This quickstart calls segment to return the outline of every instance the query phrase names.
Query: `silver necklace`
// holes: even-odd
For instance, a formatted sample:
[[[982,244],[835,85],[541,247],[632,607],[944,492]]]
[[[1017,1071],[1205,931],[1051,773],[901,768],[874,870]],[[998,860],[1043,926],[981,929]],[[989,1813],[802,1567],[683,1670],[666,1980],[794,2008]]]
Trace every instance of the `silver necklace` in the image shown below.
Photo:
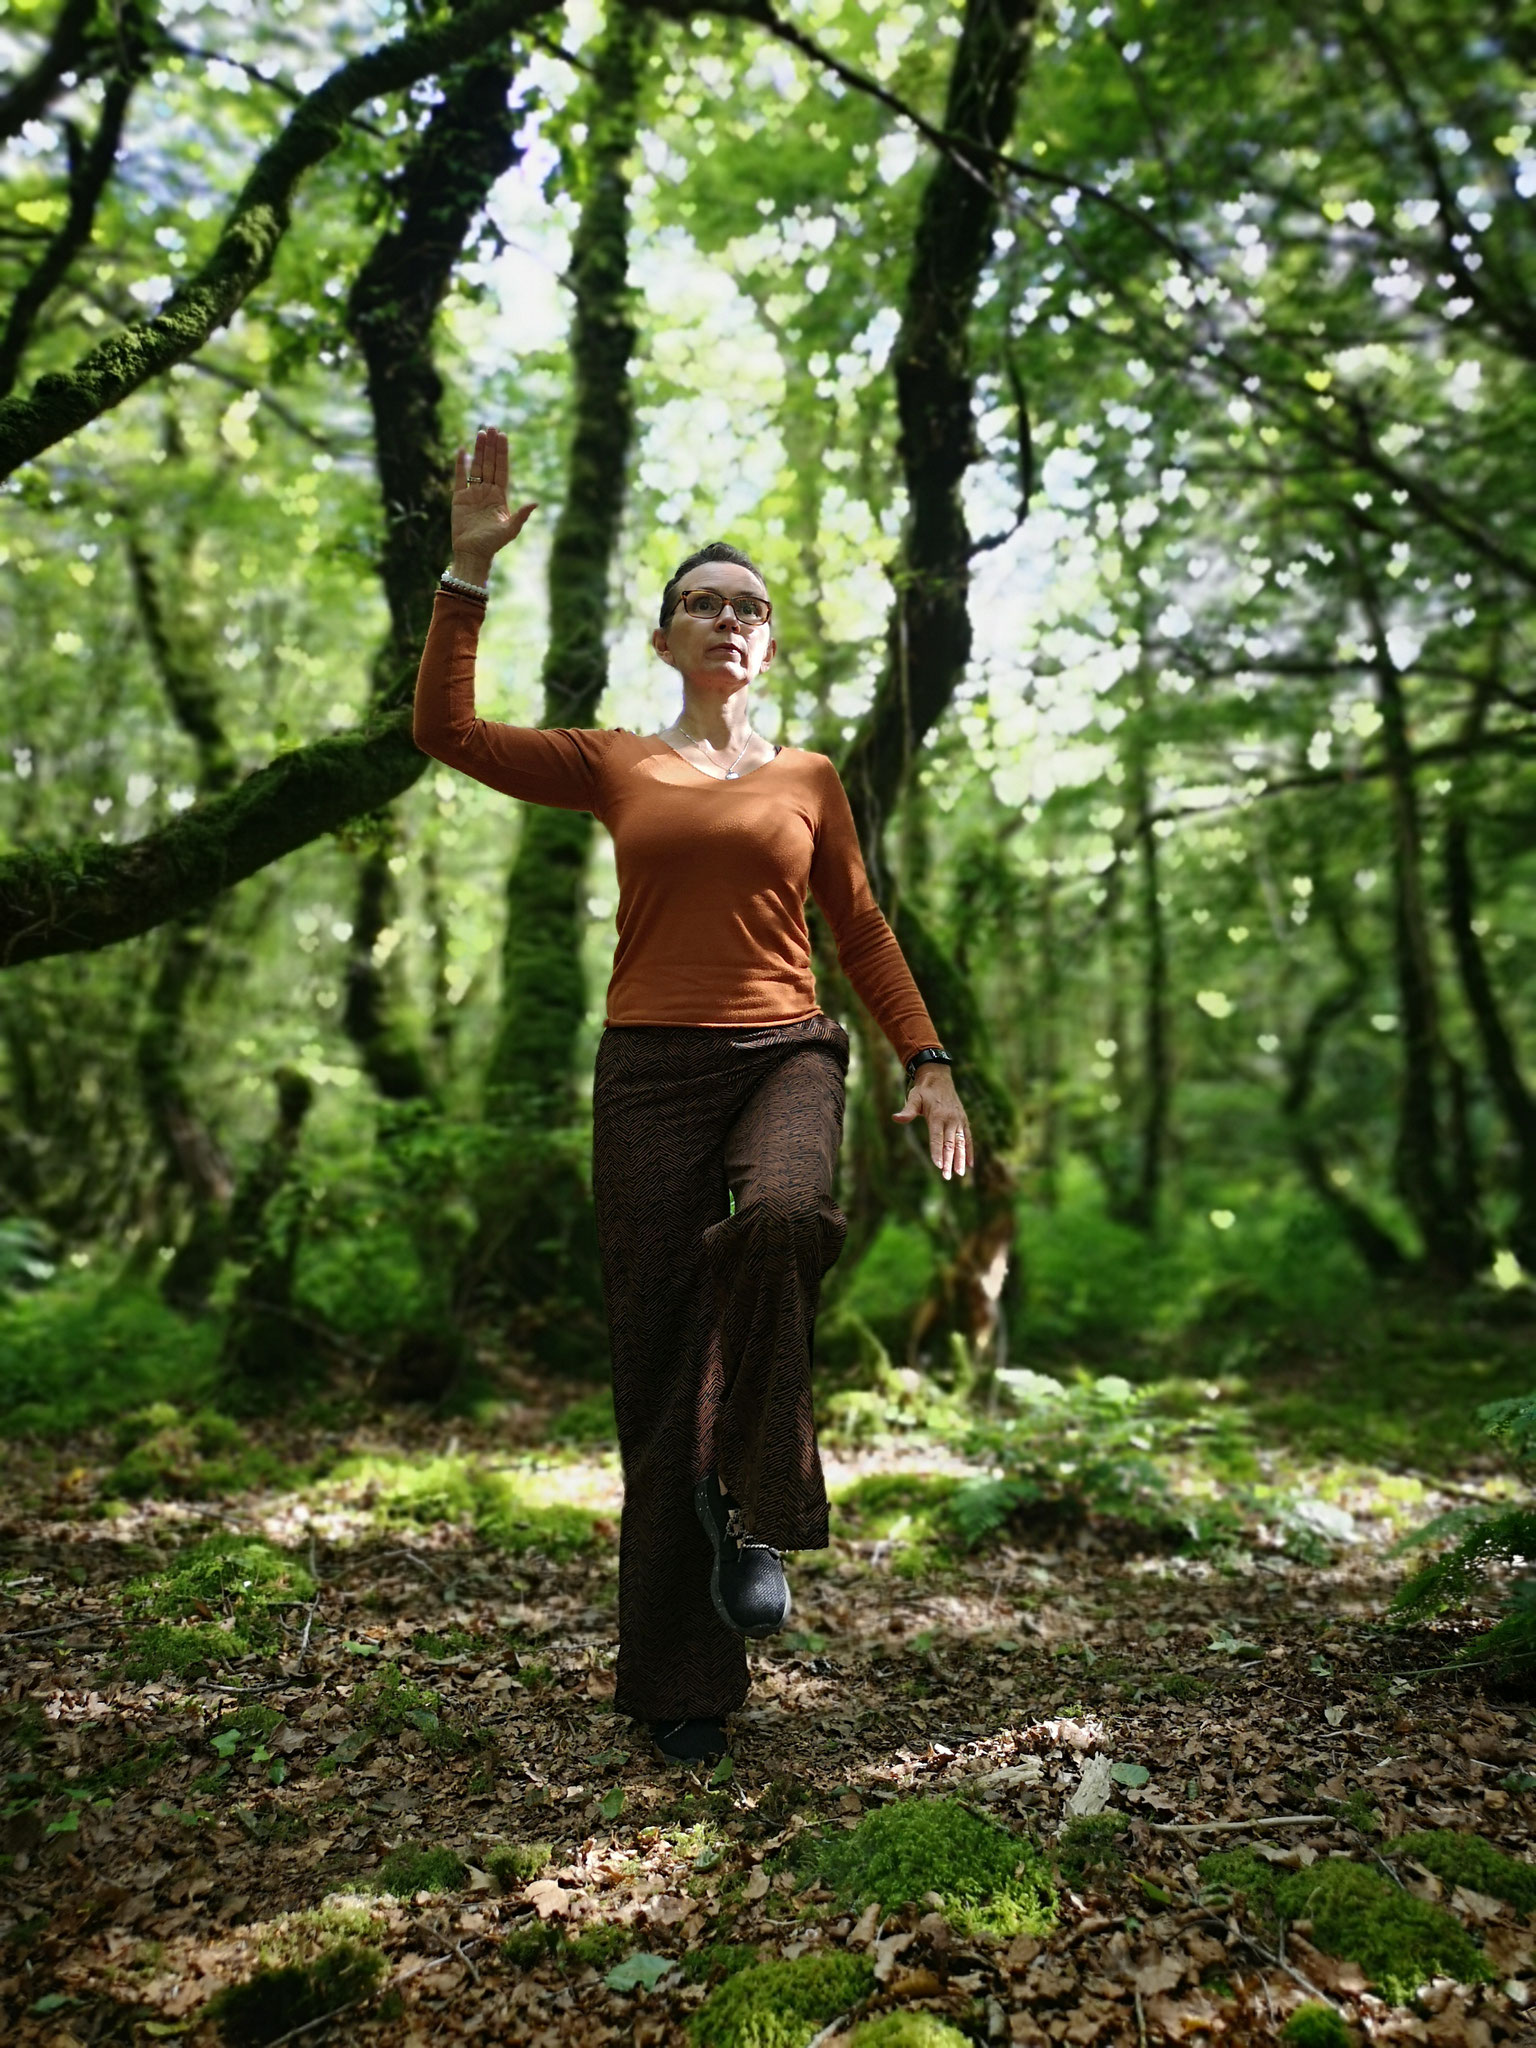
[[[737,765],[755,736],[749,728],[747,739],[729,767],[725,770],[723,779],[740,779],[737,770]],[[678,728],[690,742],[700,747],[710,747],[710,752],[714,751],[710,743],[699,739],[681,725],[679,720]]]

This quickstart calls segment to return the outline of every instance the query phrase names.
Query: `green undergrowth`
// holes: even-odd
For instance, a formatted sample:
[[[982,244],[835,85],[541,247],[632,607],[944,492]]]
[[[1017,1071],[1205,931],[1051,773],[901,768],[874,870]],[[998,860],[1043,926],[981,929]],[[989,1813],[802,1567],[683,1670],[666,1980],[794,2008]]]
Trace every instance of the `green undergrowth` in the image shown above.
[[[712,1992],[688,2025],[696,2048],[804,2048],[823,2028],[866,1998],[874,1988],[873,1966],[865,1959],[835,1952],[751,1965],[733,1973]]]
[[[1262,1921],[1309,1922],[1311,1943],[1329,1955],[1358,1963],[1372,1983],[1393,2003],[1406,2002],[1428,1978],[1442,1974],[1465,1984],[1489,1980],[1491,1973],[1479,1948],[1452,1914],[1407,1892],[1385,1876],[1342,1857],[1321,1860],[1305,1871],[1283,1872],[1246,1849],[1206,1856],[1198,1868],[1210,1894],[1243,1899],[1249,1912]]]
[[[220,1535],[192,1544],[163,1569],[131,1581],[125,1590],[126,1641],[115,1666],[128,1679],[150,1680],[168,1671],[182,1677],[201,1667],[216,1668],[242,1656],[279,1647],[284,1639],[283,1612],[312,1598],[316,1588],[308,1569],[296,1558],[259,1539]]]
[[[422,1738],[427,1749],[440,1756],[459,1755],[475,1738],[445,1713],[440,1694],[405,1677],[394,1664],[386,1666],[354,1695],[353,1706],[365,1731],[372,1737],[397,1737],[409,1728]]]
[[[553,1849],[549,1842],[498,1845],[485,1858],[485,1868],[504,1892],[510,1892],[536,1877],[552,1861]]]
[[[865,1815],[855,1830],[835,1833],[806,1850],[821,1878],[851,1903],[877,1902],[886,1912],[937,1893],[952,1924],[963,1934],[1005,1936],[1048,1933],[1056,1918],[1056,1893],[1047,1862],[1036,1844],[976,1815],[953,1799],[921,1799],[888,1803]]]
[[[369,1888],[398,1897],[410,1897],[420,1892],[437,1893],[463,1890],[470,1880],[467,1866],[453,1851],[443,1846],[423,1848],[402,1845],[387,1855],[372,1876]]]
[[[605,1388],[571,1402],[555,1416],[547,1432],[552,1443],[585,1446],[598,1446],[617,1442],[617,1427],[611,1389]]]
[[[186,1414],[169,1402],[155,1402],[125,1417],[115,1433],[118,1462],[102,1477],[102,1494],[130,1499],[208,1499],[309,1477],[309,1469],[290,1465],[265,1447],[250,1443],[248,1427],[215,1409],[205,1408]]]
[[[563,1500],[542,1498],[539,1483],[529,1475],[498,1470],[468,1456],[446,1455],[419,1460],[370,1454],[345,1461],[315,1490],[320,1497],[359,1501],[369,1507],[381,1528],[430,1527],[443,1522],[457,1525],[489,1545],[511,1554],[536,1550],[559,1562],[590,1548],[597,1539],[597,1514]]]
[[[1444,1829],[1407,1834],[1392,1844],[1394,1853],[1411,1857],[1448,1885],[1459,1885],[1505,1901],[1524,1914],[1536,1911],[1536,1865],[1503,1853],[1479,1835]]]
[[[154,1289],[88,1275],[60,1277],[38,1292],[0,1299],[0,1435],[56,1439],[120,1419],[126,1411],[165,1401],[191,1411],[210,1401],[218,1387],[221,1332],[216,1317],[191,1323],[166,1306]]]
[[[1068,1819],[1059,1839],[1056,1852],[1059,1869],[1070,1884],[1077,1888],[1092,1878],[1104,1879],[1116,1876],[1126,1868],[1127,1860],[1120,1840],[1129,1826],[1129,1816],[1122,1813],[1104,1812],[1096,1815],[1075,1815]]]
[[[551,1922],[531,1921],[508,1934],[501,1943],[501,1958],[514,1967],[527,1970],[551,1960],[564,1969],[595,1968],[604,1972],[630,1952],[635,1938],[633,1930],[611,1923],[596,1923],[574,1934]]]
[[[951,1475],[927,1473],[872,1473],[848,1484],[832,1496],[839,1532],[857,1541],[888,1543],[890,1569],[903,1576],[921,1576],[943,1566],[956,1547],[955,1532],[946,1511],[963,1482]]]
[[[225,2039],[235,2048],[264,2048],[266,2044],[312,2026],[326,2015],[369,1999],[381,1985],[389,1967],[381,1949],[353,1940],[341,1940],[310,1961],[260,1969],[246,1982],[228,1989],[209,2002],[208,2015],[218,2020]]]

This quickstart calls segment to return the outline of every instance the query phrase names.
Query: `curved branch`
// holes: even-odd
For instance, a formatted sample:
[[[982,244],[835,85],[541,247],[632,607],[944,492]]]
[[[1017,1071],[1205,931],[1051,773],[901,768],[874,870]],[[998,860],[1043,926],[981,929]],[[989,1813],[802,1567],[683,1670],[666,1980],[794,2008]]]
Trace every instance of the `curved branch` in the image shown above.
[[[398,91],[473,54],[548,10],[549,0],[478,0],[476,5],[345,63],[302,102],[280,135],[259,158],[223,226],[216,247],[200,270],[180,286],[156,316],[129,326],[83,356],[71,371],[41,376],[28,394],[0,400],[0,477],[6,476],[200,348],[211,333],[226,322],[267,274],[289,223],[294,194],[303,176],[337,146],[352,112],[371,98]]]
[[[410,740],[410,713],[398,710],[280,755],[229,792],[200,803],[144,838],[124,845],[102,843],[33,848],[0,859],[0,966],[61,954],[93,950],[134,937],[213,899],[268,864],[396,798],[420,776],[428,762]]]
[[[32,70],[0,97],[0,142],[18,134],[25,123],[42,113],[58,90],[64,74],[79,69],[97,9],[97,0],[65,0],[49,43]]]

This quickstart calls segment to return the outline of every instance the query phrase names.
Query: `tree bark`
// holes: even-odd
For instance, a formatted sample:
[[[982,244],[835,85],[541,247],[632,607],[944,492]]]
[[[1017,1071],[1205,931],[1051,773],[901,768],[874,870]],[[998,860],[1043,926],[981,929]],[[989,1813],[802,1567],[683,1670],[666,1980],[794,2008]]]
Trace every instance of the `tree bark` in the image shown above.
[[[452,77],[397,179],[398,223],[379,238],[352,285],[347,322],[362,354],[374,427],[375,458],[385,513],[379,568],[391,624],[373,667],[374,705],[389,706],[404,675],[413,674],[430,617],[436,576],[447,560],[450,544],[448,496],[452,468],[442,443],[442,380],[432,352],[435,325],[465,239],[495,184],[517,159],[509,97],[515,67],[500,48],[464,64]],[[417,1100],[434,1094],[430,1062],[405,1006],[397,955],[381,961],[377,943],[398,912],[398,893],[391,861],[398,839],[391,819],[360,859],[341,1020],[377,1090],[389,1101]]]

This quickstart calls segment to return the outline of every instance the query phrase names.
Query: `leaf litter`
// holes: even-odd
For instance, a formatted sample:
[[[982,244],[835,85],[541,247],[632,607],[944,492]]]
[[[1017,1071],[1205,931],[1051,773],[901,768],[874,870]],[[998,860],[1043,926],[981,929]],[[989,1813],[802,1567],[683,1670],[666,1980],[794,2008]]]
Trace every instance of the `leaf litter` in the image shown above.
[[[793,1560],[797,1631],[753,1651],[753,1699],[733,1724],[729,1763],[692,1773],[663,1765],[612,1707],[617,1480],[611,1455],[566,1450],[546,1486],[563,1510],[547,1552],[464,1514],[416,1523],[311,1485],[200,1502],[146,1499],[98,1511],[85,1447],[50,1496],[10,1473],[4,1509],[10,1548],[0,1604],[7,1794],[0,1862],[0,1996],[9,2040],[66,2048],[103,2039],[275,2040],[273,2013],[305,2026],[346,1993],[333,2035],[409,2048],[481,2035],[542,2048],[727,2040],[733,2012],[767,2014],[789,2048],[908,2015],[919,2038],[1036,2043],[1277,2042],[1300,2009],[1330,2011],[1359,2038],[1473,2048],[1529,2038],[1536,1997],[1536,1777],[1530,1710],[1445,1670],[1446,1631],[1386,1631],[1399,1504],[1360,1478],[1328,1526],[1341,1550],[1250,1541],[1192,1557],[1110,1515],[1004,1531],[976,1549],[910,1556],[835,1510],[832,1551]],[[1054,1901],[1030,1920],[988,1914],[940,1856],[943,1888],[900,1899],[857,1873],[908,1869],[880,1831],[916,1801],[1019,1843],[1017,1871],[1048,1872]],[[492,1471],[506,1441],[405,1420],[351,1448],[383,1469],[461,1457]],[[831,1461],[844,1488],[960,1471],[953,1454],[909,1442]],[[198,1630],[205,1657],[143,1676],[131,1653],[144,1626]],[[1416,1984],[1381,1946],[1398,1922],[1463,1971]]]

